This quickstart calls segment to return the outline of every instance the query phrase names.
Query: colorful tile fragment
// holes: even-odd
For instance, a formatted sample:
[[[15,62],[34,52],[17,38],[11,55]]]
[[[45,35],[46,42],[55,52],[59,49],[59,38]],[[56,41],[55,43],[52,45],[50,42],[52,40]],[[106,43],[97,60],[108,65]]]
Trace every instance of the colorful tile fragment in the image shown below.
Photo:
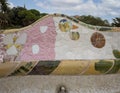
[[[61,21],[60,19],[59,26],[60,30],[64,32],[70,31],[72,27],[72,24],[67,20],[66,19],[62,19]]]
[[[73,40],[77,40],[81,37],[80,36],[79,32],[70,32],[70,38]]]
[[[105,46],[105,37],[100,33],[96,32],[92,34],[94,35],[91,36],[91,41],[93,46],[99,48],[101,48]]]

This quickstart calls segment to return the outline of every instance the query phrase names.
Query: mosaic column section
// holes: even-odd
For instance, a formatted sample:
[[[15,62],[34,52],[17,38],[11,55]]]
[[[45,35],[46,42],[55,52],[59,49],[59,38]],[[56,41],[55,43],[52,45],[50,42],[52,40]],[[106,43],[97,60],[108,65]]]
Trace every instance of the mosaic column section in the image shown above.
[[[25,31],[27,34],[28,35],[26,44],[24,46],[20,54],[20,60],[24,61],[39,60],[54,60],[55,56],[55,50],[54,52],[55,45],[56,35],[55,26],[53,21],[53,17],[50,16],[50,17],[45,18],[45,19],[38,22],[30,28],[25,30]]]

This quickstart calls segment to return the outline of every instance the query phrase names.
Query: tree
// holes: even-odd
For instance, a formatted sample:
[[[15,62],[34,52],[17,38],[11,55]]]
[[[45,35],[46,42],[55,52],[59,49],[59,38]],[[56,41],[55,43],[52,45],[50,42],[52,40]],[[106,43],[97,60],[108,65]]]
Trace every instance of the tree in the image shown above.
[[[9,24],[9,18],[7,14],[6,13],[2,14],[4,13],[0,13],[0,29],[5,29]]]
[[[10,21],[13,26],[22,27],[22,26],[21,23],[22,25],[22,20],[20,16],[19,17],[19,12],[26,10],[26,8],[22,7],[16,7],[12,8],[10,12],[8,14],[11,21]]]
[[[7,13],[9,12],[8,4],[9,5],[7,2],[7,0],[0,0],[0,30],[2,28],[6,28],[9,24],[9,18]]]
[[[112,26],[120,27],[120,17],[117,17],[114,19],[113,20]]]
[[[103,20],[99,17],[95,17],[90,15],[86,16],[85,15],[81,16],[77,16],[76,18],[79,20],[88,24],[99,26],[110,26],[108,21],[107,20]]]
[[[2,13],[6,13],[9,9],[8,7],[9,3],[8,5],[7,0],[0,0],[0,9]]]
[[[39,11],[34,9],[32,9],[28,10],[36,16],[40,16],[40,12]]]
[[[33,9],[28,10],[24,7],[26,6],[22,7],[17,6],[19,7],[14,7],[11,9],[8,8],[8,5],[7,1],[9,0],[0,0],[0,29],[13,28],[18,28],[26,26],[31,24],[40,18],[46,15],[45,13],[41,13],[37,10]]]
[[[21,19],[22,23],[21,24],[22,26],[26,26],[32,23],[38,19],[35,15],[35,13],[34,15],[31,11],[27,10],[22,10],[24,11],[20,11],[18,14],[18,17]]]
[[[35,21],[40,18],[40,12],[34,9],[28,10],[26,8],[22,7],[15,7],[11,10],[12,11],[8,13],[10,14],[8,14],[11,20],[11,24],[14,26],[21,27],[29,25]]]

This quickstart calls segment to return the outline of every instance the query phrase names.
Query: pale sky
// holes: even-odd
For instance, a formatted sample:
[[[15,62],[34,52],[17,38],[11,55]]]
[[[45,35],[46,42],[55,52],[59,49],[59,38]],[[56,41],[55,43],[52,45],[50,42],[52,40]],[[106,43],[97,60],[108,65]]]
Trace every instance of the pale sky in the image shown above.
[[[70,16],[73,15],[91,15],[95,16],[100,17],[103,19],[107,19],[110,22],[112,22],[112,18],[119,17],[120,17],[120,0],[8,0],[9,4],[10,2],[10,7],[19,6],[24,6],[25,3],[27,9],[36,9],[43,13],[48,13],[52,14],[53,13],[57,13],[66,14]]]

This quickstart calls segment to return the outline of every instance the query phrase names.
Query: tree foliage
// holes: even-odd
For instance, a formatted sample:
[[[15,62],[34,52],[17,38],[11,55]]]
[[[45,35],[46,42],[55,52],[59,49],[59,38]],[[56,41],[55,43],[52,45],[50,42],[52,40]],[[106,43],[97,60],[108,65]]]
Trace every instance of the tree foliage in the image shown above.
[[[0,10],[3,14],[4,13],[8,12],[9,8],[8,5],[10,5],[6,2],[9,0],[0,0]]]
[[[0,12],[0,28],[3,29],[10,28],[23,27],[29,25],[37,20],[42,17],[46,15],[47,14],[43,14],[38,11],[39,10],[32,9],[28,10],[24,7],[15,7],[11,9],[6,13]]]
[[[34,9],[32,9],[28,10],[36,16],[40,16],[40,12]]]
[[[112,26],[120,27],[120,17],[117,17],[114,19],[113,20]]]
[[[37,20],[37,19],[40,17],[35,15],[35,14],[28,10],[22,10],[24,11],[20,11],[18,14],[18,17],[23,20],[21,20],[21,25],[25,26],[30,24]]]
[[[25,8],[21,7],[15,7],[13,8],[12,8],[10,12],[9,11],[8,15],[10,19],[11,25],[14,26],[15,26],[15,25],[19,27],[20,26],[21,27],[22,26],[21,23],[22,20],[19,16],[19,12],[26,10]]]
[[[6,13],[2,14],[4,13],[0,13],[0,30],[2,28],[6,28],[9,24],[9,18],[7,14]]]
[[[88,24],[94,25],[97,26],[110,26],[109,22],[107,20],[103,20],[99,17],[95,17],[90,15],[86,16],[85,15],[77,17],[77,19]]]
[[[6,28],[4,27],[8,26],[9,22],[9,18],[7,13],[8,13],[10,9],[9,9],[8,5],[7,0],[0,0],[0,30],[2,28]]]

